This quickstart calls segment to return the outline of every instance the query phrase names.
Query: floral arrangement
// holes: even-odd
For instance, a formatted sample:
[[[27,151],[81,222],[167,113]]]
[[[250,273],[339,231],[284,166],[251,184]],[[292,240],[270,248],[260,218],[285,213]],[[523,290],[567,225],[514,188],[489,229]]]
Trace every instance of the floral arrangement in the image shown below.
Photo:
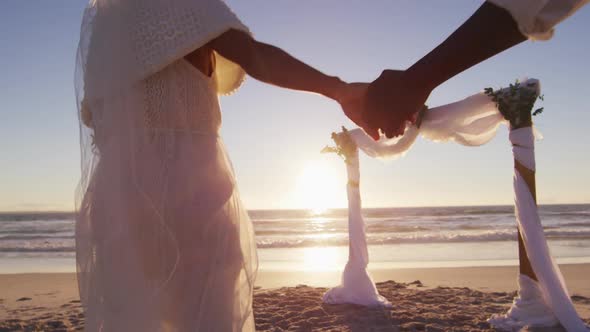
[[[539,108],[533,111],[533,107],[537,99],[544,100],[544,95],[537,95],[537,87],[538,83],[534,82],[523,84],[516,80],[514,84],[510,84],[508,89],[501,88],[497,90],[489,87],[484,89],[484,93],[489,96],[496,105],[498,109],[505,119],[509,120],[512,127],[520,127],[531,124],[530,115],[532,110],[532,116],[535,116],[542,113],[545,108]]]
[[[321,153],[335,153],[344,159],[348,163],[350,158],[357,152],[356,143],[352,139],[348,133],[348,131],[343,125],[341,133],[337,133],[333,132],[331,136],[336,145],[335,147],[329,146],[324,147],[321,151]]]

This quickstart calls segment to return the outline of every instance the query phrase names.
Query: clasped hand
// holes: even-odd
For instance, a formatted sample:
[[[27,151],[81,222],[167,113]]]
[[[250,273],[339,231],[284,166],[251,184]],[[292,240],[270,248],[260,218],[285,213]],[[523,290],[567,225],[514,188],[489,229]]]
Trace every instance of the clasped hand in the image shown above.
[[[388,138],[403,135],[408,122],[414,124],[418,119],[418,112],[424,108],[425,102],[431,91],[426,85],[406,71],[384,70],[378,78],[371,83],[347,83],[336,98],[341,105],[345,115],[377,141],[380,136],[380,131]]]

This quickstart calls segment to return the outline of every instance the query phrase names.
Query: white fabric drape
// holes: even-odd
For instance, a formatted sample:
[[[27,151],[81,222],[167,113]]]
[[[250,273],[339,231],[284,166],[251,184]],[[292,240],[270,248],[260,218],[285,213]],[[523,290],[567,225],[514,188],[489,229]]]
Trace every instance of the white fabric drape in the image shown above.
[[[556,317],[551,309],[546,303],[543,293],[540,287],[539,283],[525,275],[521,274],[518,278],[518,286],[519,284],[518,296],[513,300],[513,304],[506,314],[493,315],[487,320],[494,328],[507,331],[517,331],[526,326],[548,327],[558,325],[559,321]]]
[[[545,312],[547,307],[567,331],[587,331],[586,327],[577,314],[570,298],[562,275],[558,266],[551,257],[550,252],[543,230],[535,201],[531,192],[521,173],[515,167],[514,182],[515,204],[516,217],[531,265],[538,279],[537,285],[532,285],[533,281],[529,279],[521,289],[522,297],[527,297],[526,292],[538,287],[543,299],[528,300],[526,304],[516,301],[506,315],[492,317],[489,322],[500,328],[509,329],[521,328],[527,325],[540,326],[550,325],[554,321],[553,317],[547,316]],[[534,138],[531,127],[526,127],[510,131],[510,140],[513,146],[514,159],[531,171],[535,171]]]
[[[367,306],[379,306],[390,307],[391,303],[379,294],[373,281],[367,271],[367,266],[369,261],[364,222],[361,211],[361,202],[359,186],[360,176],[358,150],[355,150],[353,155],[347,156],[347,166],[348,182],[347,186],[348,202],[349,251],[349,258],[342,275],[341,285],[331,289],[324,294],[323,299],[324,303],[334,304],[349,303]]]
[[[360,150],[372,158],[391,159],[404,155],[411,147],[419,135],[426,139],[437,142],[453,141],[466,146],[478,146],[489,142],[495,135],[500,124],[507,123],[498,110],[495,103],[485,93],[481,92],[457,102],[429,109],[425,114],[420,129],[413,126],[408,126],[404,134],[400,138],[388,139],[382,137],[377,143],[360,128],[348,131]],[[538,92],[540,88],[539,80],[529,79],[520,85],[525,86],[534,84]]]
[[[372,158],[396,158],[406,153],[415,141],[418,135],[433,141],[454,141],[465,146],[477,146],[489,142],[494,136],[500,123],[506,123],[493,101],[482,92],[457,102],[428,110],[419,129],[413,126],[408,127],[402,138],[373,140],[361,129],[355,129],[347,132],[358,148]],[[533,288],[539,288],[544,302],[537,304],[541,307],[537,312],[544,310],[551,312],[568,331],[586,331],[586,328],[577,314],[570,299],[558,266],[552,261],[539,217],[536,204],[520,173],[515,172],[514,189],[517,220],[532,267],[539,280],[538,285],[532,281],[523,280],[519,283],[523,288],[520,293],[534,293]],[[535,170],[534,157],[534,128],[528,127],[511,131],[510,138],[513,145],[513,152],[516,159],[531,170]],[[351,225],[349,229],[351,243],[350,248],[352,256],[353,249],[363,253],[366,248],[364,228],[362,232]],[[518,327],[541,322],[537,320],[531,320],[525,315],[520,315],[517,320]],[[522,83],[522,87],[534,86],[538,95],[540,87],[538,80],[530,79]],[[346,301],[345,288],[341,290],[337,288],[342,303]],[[544,324],[554,324],[556,320],[546,317]],[[498,328],[513,328],[510,324],[503,325],[499,324]],[[345,269],[343,280],[351,273]],[[352,287],[348,294],[354,294],[357,290]],[[365,246],[365,248],[354,249],[358,246]],[[353,209],[351,216],[356,213]],[[536,285],[530,287],[531,282]],[[355,172],[349,172],[349,176]]]

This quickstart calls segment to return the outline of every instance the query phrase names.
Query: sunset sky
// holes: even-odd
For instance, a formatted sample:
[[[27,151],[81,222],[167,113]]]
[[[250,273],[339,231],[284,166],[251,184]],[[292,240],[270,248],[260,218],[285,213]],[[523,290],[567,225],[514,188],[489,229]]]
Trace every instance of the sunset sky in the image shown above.
[[[7,0],[0,4],[0,211],[29,210],[71,210],[79,171],[78,133],[73,84],[74,57],[78,40],[80,20],[86,1],[45,1]],[[278,46],[319,69],[348,81],[372,81],[385,68],[405,69],[441,42],[480,6],[478,1],[341,1],[333,0],[311,1],[227,0],[229,4],[260,40]],[[315,95],[280,89],[249,79],[238,93],[221,99],[224,121],[222,132],[236,171],[243,200],[250,209],[345,207],[345,166],[336,156],[319,154],[321,148],[330,143],[330,133],[342,126],[353,127],[334,102]],[[537,143],[537,189],[540,203],[590,203],[590,111],[590,63],[590,5],[557,27],[556,36],[550,42],[527,42],[459,75],[434,91],[428,102],[431,107],[453,102],[489,86],[500,87],[524,76],[540,78],[545,96],[545,112],[534,120],[545,138]],[[475,148],[419,141],[403,159],[387,162],[361,158],[363,204],[368,207],[512,204],[512,158],[506,129],[502,128],[496,138],[486,146]]]

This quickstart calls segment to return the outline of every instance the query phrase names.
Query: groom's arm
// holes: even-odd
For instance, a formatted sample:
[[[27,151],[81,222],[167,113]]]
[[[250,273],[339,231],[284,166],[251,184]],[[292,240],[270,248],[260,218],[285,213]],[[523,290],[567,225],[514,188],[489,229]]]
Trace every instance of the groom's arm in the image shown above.
[[[380,127],[389,137],[403,133],[403,124],[407,119],[414,120],[416,114],[422,107],[432,90],[449,79],[469,68],[495,55],[524,41],[528,38],[546,40],[552,38],[554,27],[559,23],[587,4],[590,0],[488,0],[460,27],[441,44],[407,70],[401,74],[391,71],[385,71],[369,88],[369,94],[364,119],[373,131]]]
[[[365,126],[361,114],[364,98],[366,94],[368,83],[346,83],[337,77],[327,75],[304,63],[277,47],[254,40],[250,35],[238,30],[230,30],[208,44],[213,49],[226,58],[238,64],[252,77],[266,83],[285,88],[316,93],[335,100],[339,103],[347,117],[361,127]]]
[[[427,77],[425,84],[431,90],[454,76],[471,67],[528,39],[546,40],[552,38],[555,25],[566,19],[590,1],[588,0],[550,0],[546,1],[530,0],[488,0],[458,29],[440,45],[410,68],[408,70],[410,77]]]
[[[556,25],[570,16],[589,2],[590,0],[549,0],[545,1],[531,0],[488,0],[460,27],[439,46],[408,69],[408,74],[412,79],[426,78],[423,84],[431,90],[454,76],[471,67],[528,39],[546,40],[552,37]]]
[[[332,99],[338,99],[339,95],[346,84],[337,77],[327,75],[300,61],[281,49],[277,47],[257,41],[245,32],[232,29],[212,41],[210,45],[213,49],[226,58],[238,64],[252,77],[263,82],[285,88],[317,93]]]
[[[404,72],[384,71],[380,77],[371,84],[364,119],[370,127],[369,132],[379,128],[389,137],[403,134],[403,122],[414,119],[413,115],[421,109],[432,90],[442,83],[465,70],[527,39],[519,30],[518,25],[507,11],[493,4],[486,2],[462,25],[442,43]]]
[[[517,24],[509,12],[489,2],[485,2],[471,17],[441,44],[407,70],[408,77],[414,80],[422,79],[426,89],[432,90],[449,79],[469,68],[526,40],[526,36],[521,33]]]

